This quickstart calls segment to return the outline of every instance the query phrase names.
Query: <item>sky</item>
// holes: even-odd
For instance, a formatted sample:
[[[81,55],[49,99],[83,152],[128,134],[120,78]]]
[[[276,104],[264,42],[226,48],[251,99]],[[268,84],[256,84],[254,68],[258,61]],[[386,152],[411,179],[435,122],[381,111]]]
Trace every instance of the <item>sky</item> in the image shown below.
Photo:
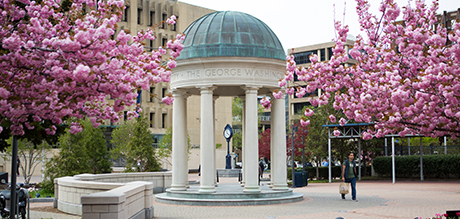
[[[290,48],[312,45],[331,41],[335,38],[334,19],[347,24],[350,28],[349,34],[356,36],[360,33],[360,28],[358,22],[358,17],[355,10],[357,2],[349,0],[287,0],[283,1],[275,0],[178,0],[182,2],[219,11],[237,11],[249,14],[259,19],[268,25],[277,36],[282,44],[285,51]],[[445,11],[454,11],[460,8],[460,0],[439,0],[439,8],[438,13]],[[368,0],[371,4],[371,11],[378,14],[378,6],[382,0]],[[408,5],[409,0],[395,0],[400,7]],[[431,5],[432,0],[424,0],[429,5]],[[414,5],[414,0],[411,4]]]

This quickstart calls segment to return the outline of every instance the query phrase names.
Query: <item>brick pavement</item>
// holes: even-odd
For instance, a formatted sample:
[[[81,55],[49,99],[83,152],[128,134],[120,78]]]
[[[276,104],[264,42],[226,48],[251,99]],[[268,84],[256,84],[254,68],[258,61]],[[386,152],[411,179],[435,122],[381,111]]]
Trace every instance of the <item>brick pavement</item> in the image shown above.
[[[294,188],[294,192],[304,193],[304,200],[300,202],[285,204],[257,206],[221,207],[204,207],[171,205],[155,202],[155,218],[246,218],[250,219],[273,218],[287,219],[308,218],[336,218],[341,217],[349,219],[371,218],[375,219],[384,218],[414,218],[420,216],[424,218],[432,217],[437,213],[443,213],[447,210],[460,210],[460,180],[444,182],[440,181],[403,181],[393,184],[389,181],[361,181],[357,183],[357,195],[359,202],[352,202],[349,195],[345,201],[341,200],[338,191],[338,183],[309,184],[306,188]],[[232,179],[225,179],[226,182]]]
[[[304,200],[299,202],[286,204],[254,206],[233,206],[225,207],[215,206],[211,207],[191,206],[186,206],[165,204],[154,201],[154,217],[160,219],[191,218],[235,218],[262,219],[275,218],[279,219],[328,218],[334,219],[340,217],[347,219],[355,219],[370,218],[374,219],[395,218],[414,218],[420,216],[424,218],[432,217],[437,213],[443,213],[447,210],[460,210],[460,180],[440,181],[398,181],[394,184],[389,181],[357,181],[357,195],[359,202],[350,201],[350,195],[347,195],[347,200],[343,201],[338,193],[338,183],[325,183],[319,184],[311,183],[306,187],[293,189],[295,193],[304,193]],[[71,215],[32,211],[31,218],[80,218]],[[237,178],[220,178],[220,183],[236,183]],[[191,174],[188,179],[193,180],[200,179],[196,174]]]

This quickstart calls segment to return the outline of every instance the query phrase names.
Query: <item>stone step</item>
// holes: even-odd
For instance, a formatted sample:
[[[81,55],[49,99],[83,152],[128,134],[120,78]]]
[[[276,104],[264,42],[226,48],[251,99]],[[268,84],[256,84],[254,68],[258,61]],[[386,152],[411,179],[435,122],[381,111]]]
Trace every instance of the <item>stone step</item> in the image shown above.
[[[224,199],[228,200],[235,199],[239,199],[262,198],[271,198],[284,197],[292,195],[292,190],[290,189],[285,191],[261,191],[261,193],[243,193],[242,191],[230,192],[207,193],[203,193],[182,191],[177,191],[171,192],[167,190],[166,196],[171,197],[181,198],[200,199]]]
[[[172,191],[168,188],[165,193],[157,194],[156,199],[158,202],[170,204],[185,205],[212,206],[232,206],[255,205],[260,205],[275,204],[296,202],[303,200],[303,195],[300,193],[293,193],[293,189],[279,190],[274,190],[265,185],[260,186],[260,193],[245,193],[244,188],[238,183],[231,184],[219,184],[215,193],[199,193],[199,186],[190,186],[190,188],[185,191]]]
[[[291,193],[290,195],[282,197],[259,198],[255,198],[247,197],[249,198],[231,199],[215,199],[195,198],[173,197],[166,195],[166,193],[156,195],[156,200],[159,202],[169,204],[183,205],[204,206],[239,206],[262,205],[279,204],[297,202],[303,200],[303,194],[299,193]]]

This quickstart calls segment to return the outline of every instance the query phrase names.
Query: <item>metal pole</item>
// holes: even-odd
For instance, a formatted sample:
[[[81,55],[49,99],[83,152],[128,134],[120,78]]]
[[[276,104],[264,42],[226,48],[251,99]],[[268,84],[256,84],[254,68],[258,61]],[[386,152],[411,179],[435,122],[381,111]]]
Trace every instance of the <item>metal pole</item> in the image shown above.
[[[304,138],[302,135],[302,146],[303,144],[302,153],[302,170],[304,174],[305,172],[305,147],[304,142]]]
[[[295,188],[296,187],[295,184],[295,170],[294,153],[294,120],[292,124],[291,137],[292,149],[291,153],[292,165],[291,163],[292,171],[292,184],[291,188]]]
[[[445,145],[444,150],[445,154],[447,154],[447,143],[446,136],[444,136],[444,147]]]
[[[408,155],[411,155],[410,148],[410,138],[408,138]]]
[[[420,137],[420,171],[421,181],[424,181],[423,170],[423,152],[422,141],[422,137]]]
[[[44,176],[45,168],[45,153],[44,146],[44,142],[41,144],[43,144],[42,147],[43,145],[42,152],[42,181],[46,180],[45,179],[45,174]]]
[[[331,183],[332,176],[331,171],[331,140],[332,139],[328,138],[328,159],[329,163],[328,168],[328,173],[329,183]]]
[[[231,139],[227,139],[227,150],[226,161],[226,165],[225,169],[231,169],[231,157],[229,153],[229,140]]]
[[[392,182],[395,183],[395,157],[394,142],[395,144],[394,140],[394,137],[392,137]]]
[[[359,168],[359,180],[361,180],[361,138],[358,138],[358,145],[359,149],[358,156],[358,160],[359,164],[358,162]]]
[[[16,206],[16,187],[17,167],[17,158],[18,146],[17,137],[13,135],[12,155],[11,184],[10,197],[11,195],[10,204],[10,216],[11,218],[15,218]]]
[[[387,138],[385,138],[385,156],[388,156],[387,151]]]

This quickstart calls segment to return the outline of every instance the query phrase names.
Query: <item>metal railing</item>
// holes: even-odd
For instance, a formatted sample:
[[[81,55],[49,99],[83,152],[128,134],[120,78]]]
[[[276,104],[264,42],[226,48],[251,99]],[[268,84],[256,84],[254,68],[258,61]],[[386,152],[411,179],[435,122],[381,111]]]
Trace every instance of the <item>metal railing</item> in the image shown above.
[[[271,116],[259,116],[261,122],[262,121],[271,121]]]

